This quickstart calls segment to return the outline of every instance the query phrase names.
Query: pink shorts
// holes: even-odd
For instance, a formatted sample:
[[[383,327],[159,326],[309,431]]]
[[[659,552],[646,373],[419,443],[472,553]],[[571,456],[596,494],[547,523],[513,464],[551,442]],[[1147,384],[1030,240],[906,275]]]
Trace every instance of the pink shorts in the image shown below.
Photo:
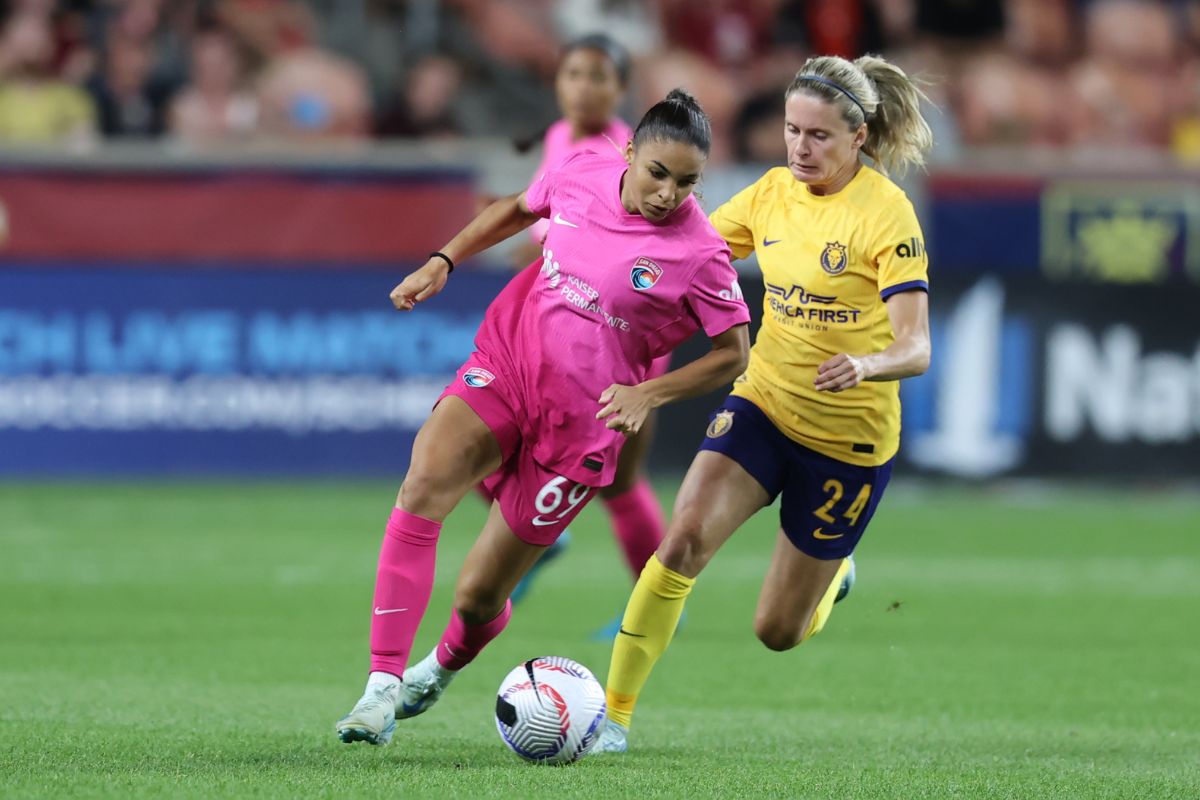
[[[482,482],[481,489],[499,504],[503,518],[519,539],[531,545],[547,546],[553,543],[595,494],[595,489],[572,481],[544,467],[533,459],[523,440],[516,416],[500,392],[487,390],[494,376],[473,358],[461,367],[455,379],[439,397],[456,396],[464,400],[492,431],[501,447],[502,465]]]
[[[653,360],[645,380],[648,380],[659,377],[671,370],[671,353],[660,357]]]

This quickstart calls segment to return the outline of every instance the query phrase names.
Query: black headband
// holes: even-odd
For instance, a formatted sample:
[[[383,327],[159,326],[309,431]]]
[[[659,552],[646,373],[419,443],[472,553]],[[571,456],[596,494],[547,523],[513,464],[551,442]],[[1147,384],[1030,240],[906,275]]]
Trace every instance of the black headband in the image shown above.
[[[836,82],[825,77],[814,75],[801,75],[796,79],[810,81],[826,85],[842,93],[847,97],[859,108],[863,115],[865,121],[868,115],[863,105],[855,95],[847,89]]]

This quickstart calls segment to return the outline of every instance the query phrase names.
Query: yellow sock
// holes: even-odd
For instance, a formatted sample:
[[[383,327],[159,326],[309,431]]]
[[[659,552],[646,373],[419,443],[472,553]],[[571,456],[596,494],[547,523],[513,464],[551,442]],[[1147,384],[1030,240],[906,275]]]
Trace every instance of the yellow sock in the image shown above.
[[[850,563],[848,559],[843,559],[830,585],[823,596],[814,613],[808,630],[800,641],[805,641],[822,630],[832,612],[833,605],[837,594],[840,589],[842,581],[848,570]]]
[[[606,693],[609,718],[628,728],[639,695],[654,665],[666,650],[674,634],[687,597],[696,581],[664,567],[653,554],[641,574],[631,596],[622,621],[621,630],[615,640],[608,676]]]

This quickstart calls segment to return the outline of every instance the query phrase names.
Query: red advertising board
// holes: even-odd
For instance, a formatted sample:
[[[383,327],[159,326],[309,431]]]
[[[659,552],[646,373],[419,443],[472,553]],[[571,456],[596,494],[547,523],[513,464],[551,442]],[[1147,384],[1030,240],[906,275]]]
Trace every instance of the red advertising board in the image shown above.
[[[0,259],[25,261],[47,259],[119,261],[125,265],[159,262],[216,263],[367,263],[423,260],[427,253],[452,237],[473,215],[472,175],[465,170],[363,171],[316,171],[277,169],[208,170],[203,172],[83,171],[10,167],[0,170],[0,207],[5,227]]]

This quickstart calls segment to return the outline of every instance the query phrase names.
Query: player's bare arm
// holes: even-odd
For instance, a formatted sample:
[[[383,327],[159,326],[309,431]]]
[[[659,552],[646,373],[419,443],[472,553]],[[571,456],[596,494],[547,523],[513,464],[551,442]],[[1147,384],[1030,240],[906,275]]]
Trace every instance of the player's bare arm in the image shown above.
[[[931,353],[928,318],[928,295],[922,291],[909,291],[893,295],[885,300],[895,339],[891,345],[878,353],[857,356],[841,353],[827,360],[818,367],[815,387],[821,391],[839,392],[857,385],[863,381],[891,381],[923,374],[929,366]]]
[[[407,276],[389,295],[397,310],[412,310],[415,305],[439,293],[447,282],[451,262],[456,263],[475,255],[529,227],[539,218],[529,210],[523,192],[501,198],[492,203],[440,250],[447,257],[433,256],[419,269]]]
[[[607,420],[606,427],[630,434],[636,433],[641,427],[650,411],[663,405],[704,394],[729,383],[746,369],[749,356],[748,326],[742,323],[712,338],[710,352],[682,367],[636,386],[612,385],[601,394],[599,401],[602,407],[595,418]]]

